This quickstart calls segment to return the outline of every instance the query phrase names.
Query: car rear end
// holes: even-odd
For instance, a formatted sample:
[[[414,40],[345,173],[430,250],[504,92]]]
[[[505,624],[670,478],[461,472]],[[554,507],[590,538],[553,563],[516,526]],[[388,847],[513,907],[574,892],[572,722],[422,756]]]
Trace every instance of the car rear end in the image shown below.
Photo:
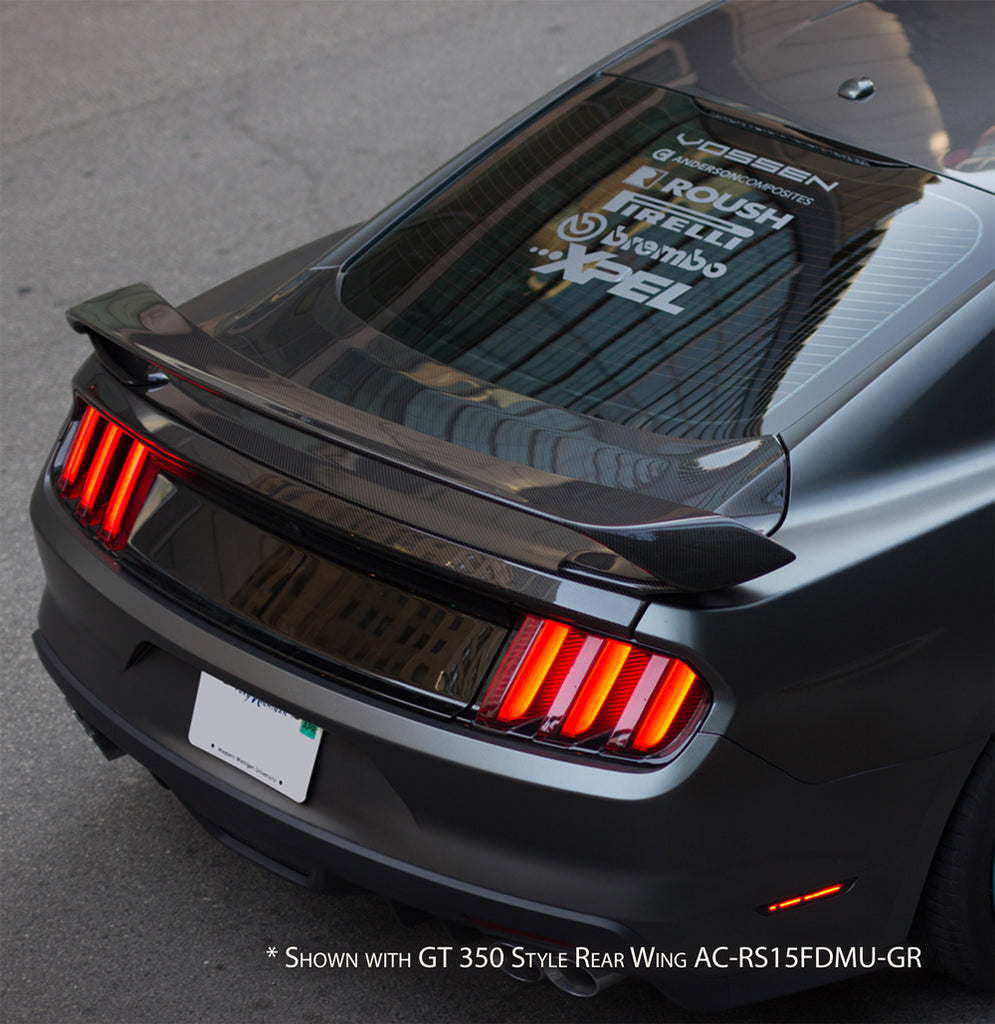
[[[78,380],[86,409],[99,409],[105,435],[118,426],[128,451],[143,443],[156,474],[126,537],[86,519],[58,483],[80,427],[69,431],[36,493],[33,508],[47,580],[36,644],[46,666],[104,749],[136,756],[222,841],[284,876],[316,888],[348,882],[442,917],[481,939],[530,950],[568,950],[580,977],[596,985],[603,972],[573,959],[575,947],[623,956],[626,974],[645,974],[676,999],[696,1005],[717,1005],[770,992],[774,970],[729,971],[729,949],[755,949],[759,969],[791,947],[888,947],[904,941],[909,887],[925,872],[922,855],[896,876],[892,865],[918,830],[939,825],[964,756],[959,751],[845,778],[802,781],[724,735],[737,710],[736,683],[758,656],[750,631],[759,618],[776,634],[779,618],[757,612],[763,600],[648,602],[575,581],[565,582],[387,522],[375,526],[406,542],[378,555],[359,529],[374,519],[233,453],[164,414],[90,361]],[[318,728],[318,749],[300,801],[190,739],[199,694],[216,680]],[[554,714],[579,653],[592,664],[621,660],[615,709],[568,739]],[[503,685],[518,678],[544,622],[566,632],[557,680],[533,666],[544,701],[502,722]],[[640,721],[632,694],[642,683],[644,704],[666,700],[677,707],[642,750],[621,738],[627,720]],[[421,541],[441,555],[429,571],[396,553]],[[806,985],[814,975],[798,962],[773,989]],[[845,954],[841,969],[815,973],[821,981],[863,967]],[[265,745],[235,752],[248,763],[264,757]],[[782,599],[783,624],[797,629],[797,613]],[[295,499],[292,506],[259,502],[259,493]],[[783,683],[783,672],[772,663],[768,685]],[[126,486],[127,459],[110,497]]]
[[[559,982],[585,992],[613,973],[645,976],[681,1003],[712,1009],[858,973],[904,945],[939,834],[986,737],[985,586],[948,552],[989,547],[990,459],[978,420],[937,430],[912,415],[918,402],[945,400],[929,373],[978,389],[986,326],[982,243],[993,219],[991,196],[923,171],[781,134],[650,84],[605,76],[473,156],[453,185],[436,183],[356,233],[175,310],[144,285],[121,290],[70,311],[96,349],[76,376],[69,415],[33,498],[32,513],[47,580],[35,639],[43,662],[105,753],[135,756],[222,841],[286,877],[316,888],[349,883],[445,919],[463,941],[567,957]],[[901,423],[897,478],[877,475],[875,463]],[[937,702],[934,680],[953,667],[958,696]],[[909,479],[937,498],[917,508]],[[915,243],[923,260],[902,265],[904,246]]]

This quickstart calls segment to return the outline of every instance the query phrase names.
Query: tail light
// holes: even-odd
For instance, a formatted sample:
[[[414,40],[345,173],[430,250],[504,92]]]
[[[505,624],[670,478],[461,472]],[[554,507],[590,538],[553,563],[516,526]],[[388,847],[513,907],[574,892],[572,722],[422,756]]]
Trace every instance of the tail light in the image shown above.
[[[599,637],[561,623],[529,616],[518,631],[483,698],[476,717],[478,724],[531,736],[535,739],[628,758],[667,755],[683,744],[703,718],[708,705],[708,692],[694,671],[681,660],[620,641]]]
[[[82,415],[72,426],[66,443],[68,447],[56,477],[59,490],[78,520],[90,528],[107,548],[115,550],[124,545],[159,468],[160,458],[149,445],[92,406],[85,405]]]

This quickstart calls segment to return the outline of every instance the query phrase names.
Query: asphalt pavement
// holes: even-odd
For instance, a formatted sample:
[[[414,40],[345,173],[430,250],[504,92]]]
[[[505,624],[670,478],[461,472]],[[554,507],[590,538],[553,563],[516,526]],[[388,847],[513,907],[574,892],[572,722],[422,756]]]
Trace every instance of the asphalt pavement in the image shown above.
[[[547,984],[524,986],[492,968],[419,965],[419,952],[449,941],[434,922],[404,928],[377,896],[318,896],[270,875],[215,842],[134,762],[106,762],[77,728],[29,642],[43,582],[27,519],[28,496],[70,402],[70,378],[88,346],[65,326],[64,309],[89,296],[142,279],[176,303],[273,255],[366,217],[485,131],[593,60],[694,5],[685,1],[327,2],[192,0],[185,2],[26,2],[0,6],[2,289],[2,666],[2,961],[0,1017],[4,1024],[293,1022],[470,1021],[989,1021],[991,1000],[917,970],[890,972],[718,1015],[692,1015],[669,1004],[643,983],[627,982],[588,1000],[575,1000]],[[290,968],[284,950],[356,953],[357,967]],[[399,954],[393,966],[367,967],[366,954]]]

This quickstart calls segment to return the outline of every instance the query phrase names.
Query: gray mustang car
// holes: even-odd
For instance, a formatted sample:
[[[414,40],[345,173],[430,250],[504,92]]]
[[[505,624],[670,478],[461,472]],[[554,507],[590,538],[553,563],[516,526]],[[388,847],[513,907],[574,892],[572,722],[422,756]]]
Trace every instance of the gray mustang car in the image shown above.
[[[121,288],[69,310],[69,323],[93,342],[31,508],[47,579],[35,638],[40,658],[102,751],[140,760],[221,842],[314,889],[351,884],[447,922],[462,954],[587,995],[621,976],[641,976],[685,1006],[717,1009],[885,967],[930,964],[969,984],[992,984],[993,263],[995,160],[990,4],[892,0],[777,2],[733,0],[644,38],[528,108],[366,224],[318,240],[176,307],[144,284]]]

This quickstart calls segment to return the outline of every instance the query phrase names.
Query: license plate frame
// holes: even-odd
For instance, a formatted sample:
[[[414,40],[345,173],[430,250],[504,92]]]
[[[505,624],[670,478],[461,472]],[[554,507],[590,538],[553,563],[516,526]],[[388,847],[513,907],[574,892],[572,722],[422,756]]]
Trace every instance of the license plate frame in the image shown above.
[[[201,672],[188,734],[189,742],[194,746],[249,775],[297,803],[305,802],[312,777],[323,730],[311,723],[228,684],[207,672]]]

